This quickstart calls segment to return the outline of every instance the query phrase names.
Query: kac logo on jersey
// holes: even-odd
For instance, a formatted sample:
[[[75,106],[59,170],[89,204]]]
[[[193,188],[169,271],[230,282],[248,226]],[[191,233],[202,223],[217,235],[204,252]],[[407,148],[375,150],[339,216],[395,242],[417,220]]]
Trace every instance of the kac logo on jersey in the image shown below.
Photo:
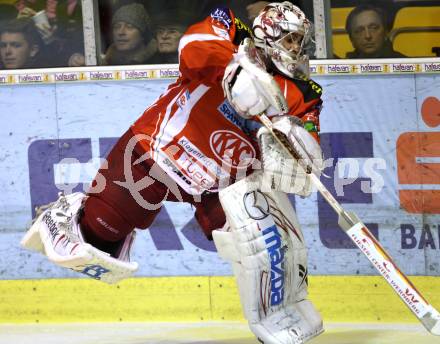
[[[225,130],[219,130],[212,133],[210,139],[210,145],[211,149],[217,158],[223,161],[227,166],[235,168],[247,168],[252,163],[256,156],[256,151],[250,142],[233,131]]]

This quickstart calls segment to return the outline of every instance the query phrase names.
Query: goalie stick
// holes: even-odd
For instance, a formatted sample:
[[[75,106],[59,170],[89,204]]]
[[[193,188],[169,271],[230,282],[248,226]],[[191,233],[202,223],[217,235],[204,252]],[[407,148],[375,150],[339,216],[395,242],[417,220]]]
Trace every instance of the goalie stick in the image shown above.
[[[394,261],[354,212],[344,210],[337,200],[333,196],[322,183],[317,175],[312,172],[312,166],[309,166],[296,150],[289,143],[286,136],[281,132],[275,129],[271,120],[263,113],[257,116],[262,123],[271,133],[279,144],[281,144],[309,175],[312,182],[323,197],[338,215],[338,223],[341,228],[364,254],[411,311],[431,334],[436,335],[440,335],[440,314],[421,294],[415,287],[404,273],[399,269]]]

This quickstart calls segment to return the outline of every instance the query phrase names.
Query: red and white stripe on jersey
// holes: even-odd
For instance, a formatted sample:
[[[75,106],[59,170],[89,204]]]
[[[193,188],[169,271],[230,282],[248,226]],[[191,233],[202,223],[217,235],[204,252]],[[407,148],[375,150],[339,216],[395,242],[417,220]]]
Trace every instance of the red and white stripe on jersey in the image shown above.
[[[193,91],[189,88],[181,90],[177,95],[170,103],[167,107],[162,119],[158,118],[157,126],[158,124],[159,126],[157,133],[153,133],[153,144],[150,152],[153,159],[158,158],[157,153],[163,150],[164,147],[171,143],[173,139],[181,133],[185,128],[188,122],[191,113],[194,106],[209,89],[209,87],[202,84],[199,84]]]

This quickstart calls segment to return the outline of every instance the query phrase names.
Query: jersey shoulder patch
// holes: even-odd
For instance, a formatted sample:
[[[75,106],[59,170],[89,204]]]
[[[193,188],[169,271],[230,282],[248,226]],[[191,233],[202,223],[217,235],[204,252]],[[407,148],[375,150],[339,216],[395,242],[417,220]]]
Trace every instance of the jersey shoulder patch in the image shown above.
[[[212,25],[229,30],[230,30],[231,27],[233,23],[233,21],[228,8],[226,7],[217,7],[210,13],[211,21]]]

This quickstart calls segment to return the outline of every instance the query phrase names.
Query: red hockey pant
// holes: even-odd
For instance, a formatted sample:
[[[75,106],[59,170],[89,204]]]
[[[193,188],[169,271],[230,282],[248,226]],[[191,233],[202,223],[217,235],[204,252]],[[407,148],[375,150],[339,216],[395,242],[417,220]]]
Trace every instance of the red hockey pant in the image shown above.
[[[81,220],[81,226],[86,238],[95,238],[99,241],[110,242],[120,241],[136,228],[145,229],[151,226],[164,201],[179,202],[175,192],[177,187],[183,202],[192,204],[195,208],[195,217],[208,238],[212,239],[212,230],[222,227],[225,222],[225,215],[219,201],[217,193],[205,194],[198,200],[184,191],[150,158],[138,164],[132,164],[145,152],[137,142],[133,152],[128,156],[130,160],[130,170],[135,183],[147,176],[155,176],[158,172],[163,177],[159,180],[148,177],[148,181],[140,191],[141,201],[135,199],[128,188],[116,182],[123,182],[127,179],[124,172],[124,152],[130,139],[134,136],[130,128],[118,141],[107,157],[108,168],[101,167],[92,184],[92,188],[88,195]],[[174,185],[173,193],[170,189],[169,185]],[[100,192],[92,192],[95,187]],[[153,206],[142,207],[148,203]]]

